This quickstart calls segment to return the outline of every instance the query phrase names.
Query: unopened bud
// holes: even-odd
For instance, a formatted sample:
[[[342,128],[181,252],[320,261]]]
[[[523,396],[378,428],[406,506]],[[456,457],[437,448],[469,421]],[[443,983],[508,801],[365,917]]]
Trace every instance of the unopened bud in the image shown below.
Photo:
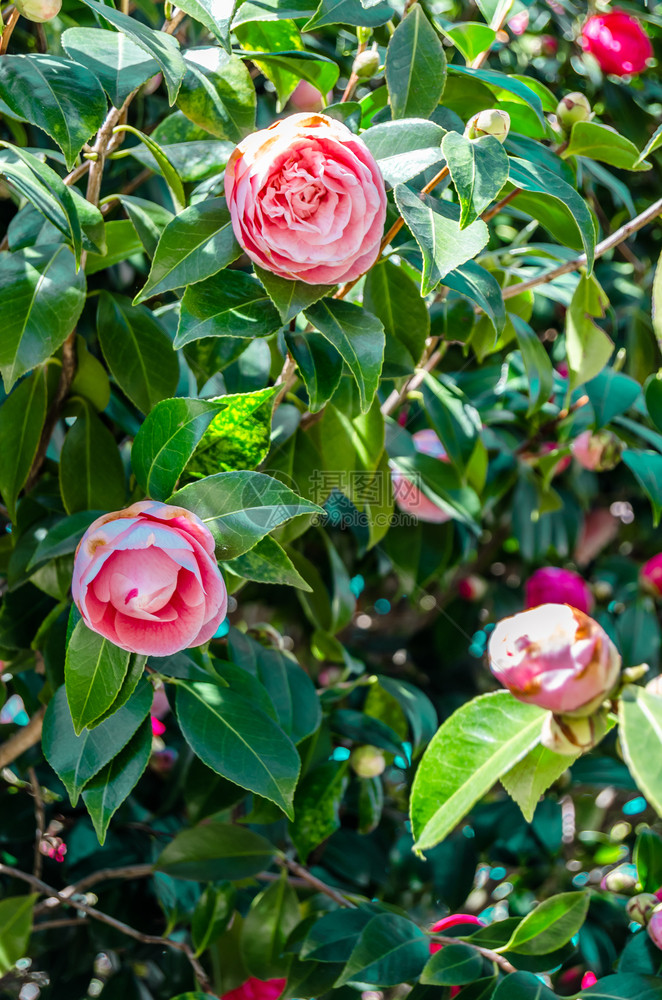
[[[577,122],[589,121],[592,116],[592,111],[590,103],[584,94],[577,92],[572,92],[564,97],[559,103],[556,110],[556,114],[559,122],[564,128],[569,129]]]
[[[662,950],[662,905],[658,905],[649,916],[647,924],[647,928],[649,936],[655,945]]]
[[[590,430],[582,433],[572,442],[571,449],[573,456],[584,469],[598,472],[611,470],[620,462],[623,449],[623,445],[619,438],[609,430],[603,430],[593,434]]]
[[[469,120],[465,129],[465,136],[470,139],[478,139],[488,136],[493,136],[503,143],[507,137],[510,129],[510,117],[507,112],[495,109],[489,109],[478,113]]]
[[[42,23],[50,20],[58,14],[61,8],[62,0],[15,0],[15,6],[19,13],[28,20],[38,23]]]
[[[616,893],[624,893],[634,889],[637,884],[636,868],[632,865],[622,865],[607,873],[602,880],[601,884],[601,888],[608,891]]]
[[[648,893],[641,893],[630,898],[626,905],[626,912],[629,919],[645,927],[651,915],[655,909],[660,904],[655,895]]]
[[[598,744],[607,732],[607,721],[605,715],[601,713],[579,718],[571,718],[567,716],[558,716],[551,714],[544,720],[541,737],[541,743],[549,749],[558,754],[572,756],[587,752]]]
[[[604,602],[611,600],[613,593],[613,588],[612,584],[604,580],[598,580],[593,583],[591,588],[597,601]]]
[[[487,592],[488,586],[486,581],[482,577],[472,574],[459,580],[457,587],[457,591],[458,595],[462,600],[474,602],[481,601]]]
[[[377,748],[370,746],[362,746],[353,750],[350,757],[350,764],[357,775],[363,778],[372,778],[377,777],[383,773],[386,765],[384,754]]]
[[[368,79],[374,76],[380,65],[380,59],[377,50],[372,49],[360,53],[356,56],[352,68],[352,73],[361,79]]]

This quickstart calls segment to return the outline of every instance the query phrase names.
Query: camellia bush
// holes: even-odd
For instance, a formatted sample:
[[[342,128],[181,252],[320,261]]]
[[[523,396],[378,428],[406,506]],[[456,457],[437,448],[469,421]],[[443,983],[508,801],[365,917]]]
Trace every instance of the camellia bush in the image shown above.
[[[15,1000],[313,1000],[555,1000],[662,1000],[662,703],[660,607],[662,596],[662,271],[656,271],[660,234],[662,8],[652,2],[586,5],[564,0],[123,0],[19,0],[3,6],[0,52],[0,997]]]

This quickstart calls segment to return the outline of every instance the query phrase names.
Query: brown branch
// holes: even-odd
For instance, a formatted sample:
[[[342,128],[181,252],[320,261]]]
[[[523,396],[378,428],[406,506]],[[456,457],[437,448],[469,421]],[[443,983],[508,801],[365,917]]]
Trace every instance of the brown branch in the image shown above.
[[[511,202],[520,194],[522,189],[518,188],[514,188],[511,192],[498,201],[492,208],[486,211],[481,215],[481,219],[485,222],[489,222],[493,218],[507,205]]]
[[[288,352],[282,369],[274,385],[281,387],[275,397],[273,405],[273,411],[278,407],[287,393],[297,380],[296,371],[296,364],[293,358]]]
[[[517,971],[511,963],[500,954],[477,944],[473,944],[470,939],[464,939],[436,934],[432,934],[431,939],[442,944],[454,944],[463,943],[468,945],[478,951],[482,956],[498,965],[505,973],[513,973]]]
[[[45,811],[44,802],[40,787],[34,767],[28,767],[28,773],[34,801],[35,823],[36,823],[35,838],[33,873],[36,877],[40,877],[42,869],[43,857],[41,850],[41,843],[45,828]]]
[[[64,927],[79,926],[87,926],[90,922],[85,918],[63,918],[50,921],[46,921],[39,923],[35,923],[33,926],[33,932],[48,930]]]
[[[444,350],[444,344],[441,348],[436,349],[440,341],[440,337],[431,337],[428,341],[424,352],[414,374],[408,378],[400,390],[394,389],[380,409],[383,415],[390,415],[400,404],[409,392],[414,391],[422,382],[426,373],[432,370],[443,356]]]
[[[22,728],[0,746],[0,770],[10,764],[23,753],[39,742],[41,735],[45,708],[41,707],[35,714],[26,726]]]
[[[320,880],[304,867],[295,861],[287,858],[277,858],[278,863],[286,868],[312,888],[326,895],[341,906],[349,908],[356,908],[356,904],[346,896]]]
[[[103,869],[93,873],[78,882],[67,887],[61,891],[60,896],[67,898],[72,897],[85,891],[101,882],[117,879],[136,879],[148,877],[154,874],[153,866],[146,864]],[[35,908],[35,915],[45,912],[51,912],[57,901],[49,900],[39,904]]]
[[[2,28],[2,34],[0,37],[0,55],[4,55],[6,53],[9,43],[12,34],[20,15],[18,9],[14,8],[11,12],[7,21]]]
[[[183,953],[189,962],[202,990],[211,993],[211,983],[203,967],[187,943],[143,933],[115,918],[99,911],[78,898],[72,899],[68,898],[36,877],[5,864],[0,863],[0,873],[25,882],[41,894],[57,899],[62,905],[69,906],[133,939],[146,944],[152,944],[162,947],[168,947]]]

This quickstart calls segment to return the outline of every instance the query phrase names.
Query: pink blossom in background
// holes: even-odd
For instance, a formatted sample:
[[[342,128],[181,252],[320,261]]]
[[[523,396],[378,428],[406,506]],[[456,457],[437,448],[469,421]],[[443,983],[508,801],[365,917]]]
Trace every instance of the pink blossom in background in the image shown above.
[[[519,700],[562,714],[588,715],[595,711],[614,687],[619,676],[621,658],[616,648],[599,624],[580,611],[565,604],[545,604],[500,621],[492,633],[488,645],[490,668],[499,681]]]
[[[286,985],[287,980],[278,978],[265,981],[252,977],[240,986],[224,994],[221,1000],[277,1000]]]
[[[333,94],[329,92],[325,100],[324,95],[316,88],[306,80],[301,80],[296,86],[289,99],[289,103],[294,110],[300,112],[319,112],[332,100]]]
[[[583,976],[581,983],[581,989],[585,989],[597,983],[598,980],[596,975],[591,971],[587,971]]]
[[[573,556],[574,560],[580,567],[589,563],[599,555],[601,551],[617,537],[621,522],[607,508],[598,508],[586,514]]]
[[[162,735],[166,730],[166,725],[153,715],[150,715],[151,721],[152,734],[157,737]]]
[[[151,710],[151,715],[159,719],[163,719],[170,711],[170,706],[167,695],[165,685],[161,683],[158,687],[155,688]]]
[[[651,592],[656,596],[662,596],[662,553],[658,553],[646,562],[642,567],[640,571],[640,579],[645,588]]]
[[[227,608],[227,591],[214,554],[214,540],[208,528],[196,515],[185,509],[158,502],[141,501],[124,510],[103,515],[88,528],[75,554],[72,590],[73,598],[87,626],[120,647],[142,655],[163,656],[209,641],[225,617]]]
[[[314,284],[333,284],[354,280],[371,267],[379,253],[386,211],[386,193],[383,179],[375,160],[363,141],[338,121],[316,114],[295,114],[245,138],[235,149],[225,170],[225,192],[236,238],[255,264],[287,279]]]
[[[583,50],[591,53],[595,58],[604,72],[618,76],[628,76],[642,72],[653,54],[652,44],[639,20],[622,10],[614,9],[609,12],[591,16],[582,27],[580,43]]]
[[[444,523],[452,519],[450,515],[422,493],[420,488],[410,481],[405,474],[396,469],[392,469],[392,481],[395,503],[402,512],[415,515],[418,520],[430,523]],[[412,434],[412,441],[417,452],[449,463],[448,457],[436,433],[431,429],[424,429]]]
[[[524,33],[528,27],[529,23],[529,14],[528,10],[523,10],[508,20],[508,26],[512,33],[518,36]]]
[[[585,613],[589,612],[593,603],[593,597],[587,584],[581,576],[569,570],[556,567],[544,567],[535,571],[525,584],[525,599],[527,608],[533,608],[542,604],[568,604]]]

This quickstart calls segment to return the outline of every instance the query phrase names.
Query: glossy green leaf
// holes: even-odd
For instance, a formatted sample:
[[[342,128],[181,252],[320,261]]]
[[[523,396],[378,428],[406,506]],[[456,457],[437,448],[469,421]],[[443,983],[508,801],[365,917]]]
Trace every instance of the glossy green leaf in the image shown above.
[[[364,287],[364,306],[383,323],[387,337],[385,347],[385,373],[392,365],[397,374],[406,374],[419,363],[430,331],[430,315],[416,284],[404,269],[387,260],[371,269],[367,275]]]
[[[515,332],[518,346],[521,352],[528,381],[530,403],[528,413],[529,415],[538,411],[547,403],[552,394],[554,382],[554,372],[551,360],[540,339],[531,326],[518,316],[511,314],[510,318]]]
[[[581,928],[586,918],[590,898],[587,893],[577,891],[557,894],[538,904],[519,924],[504,949],[510,952],[528,955],[543,955],[557,950],[569,941]]]
[[[429,956],[429,939],[412,921],[396,914],[383,914],[372,919],[363,930],[339,980],[337,986],[352,981],[381,986],[393,986],[418,977]]]
[[[145,413],[149,413],[156,403],[174,394],[179,378],[179,365],[170,340],[153,314],[143,306],[132,306],[129,299],[103,292],[100,296],[97,317],[97,331],[102,352],[115,381],[130,400]]]
[[[182,81],[178,97],[178,106],[189,119],[213,135],[237,143],[255,128],[256,94],[250,74],[243,61],[235,55],[230,55],[217,46],[187,49],[184,57],[188,71]]]
[[[153,687],[145,681],[139,684],[135,692],[126,704],[104,722],[92,730],[85,730],[77,737],[75,733],[64,685],[58,689],[48,706],[44,720],[42,745],[46,759],[65,786],[74,806],[85,785],[125,747],[149,712],[153,697]]]
[[[303,27],[303,31],[308,31],[328,25],[334,24],[355,25],[374,28],[387,23],[394,16],[394,9],[381,1],[368,9],[364,8],[359,0],[321,0],[314,14]],[[297,16],[297,11],[293,10],[285,16]]]
[[[46,414],[46,383],[45,372],[39,372],[20,383],[0,407],[0,452],[2,459],[0,466],[0,493],[12,521],[16,520],[16,503],[18,496],[28,477],[39,442]]]
[[[487,25],[478,22],[470,21],[457,23],[442,28],[444,35],[450,39],[469,63],[484,51],[491,48],[496,36],[496,31]]]
[[[385,73],[393,119],[414,118],[427,119],[439,103],[443,93],[446,77],[446,59],[442,43],[420,5],[413,5],[396,29],[389,42],[386,58]]]
[[[456,189],[461,207],[460,228],[464,229],[478,218],[481,214],[496,198],[508,179],[509,167],[509,160],[502,143],[492,135],[473,140],[450,130],[444,137],[442,143],[442,151],[448,165],[453,183]]]
[[[225,567],[231,572],[245,579],[262,583],[292,586],[305,591],[312,591],[311,587],[296,569],[290,558],[280,544],[268,534],[247,552],[225,563]]]
[[[662,455],[658,452],[650,450],[637,451],[633,450],[625,450],[622,455],[623,461],[635,476],[651,503],[653,514],[653,523],[656,528],[659,523],[662,507]]]
[[[296,893],[283,873],[280,879],[255,896],[244,921],[241,940],[241,954],[245,965],[251,975],[263,980],[287,975],[289,958],[282,955],[288,935],[300,921],[300,909]]]
[[[132,468],[140,484],[145,487],[147,495],[157,500],[166,500],[174,490],[181,474],[214,416],[224,404],[222,399],[213,401],[197,399],[179,398],[163,400],[153,408],[140,428],[132,446],[131,457]]]
[[[131,17],[109,5],[95,0],[82,0],[94,13],[130,38],[158,63],[163,73],[168,92],[170,105],[176,100],[178,90],[186,69],[177,40],[170,34],[150,28],[136,18]]]
[[[461,79],[479,81],[485,84],[495,92],[504,91],[511,93],[517,100],[529,105],[542,125],[545,121],[543,105],[540,96],[536,91],[533,79],[530,86],[514,76],[486,68],[476,68],[454,63],[449,66],[449,75],[459,76]]]
[[[76,274],[73,254],[68,247],[60,244],[31,247],[12,253],[0,253],[0,284],[3,290],[3,322],[0,343],[0,366],[6,391],[10,390],[19,377],[45,361],[60,347],[77,322],[85,302],[85,277],[80,271]]]
[[[183,830],[167,845],[158,858],[156,869],[177,878],[205,881],[215,881],[223,879],[239,880],[248,878],[268,868],[272,861],[275,850],[268,840],[245,827],[223,823],[211,820],[194,827]]]
[[[208,945],[219,937],[227,927],[234,914],[234,906],[236,899],[236,890],[231,882],[227,881],[219,885],[207,885],[194,911],[191,923],[191,937],[198,956],[207,949]]]
[[[108,826],[113,815],[130,794],[147,767],[152,748],[152,732],[150,719],[146,719],[122,751],[93,777],[83,790],[82,796],[98,837],[100,844],[104,843]]]
[[[94,511],[82,511],[78,513],[64,518],[48,528],[44,536],[40,540],[27,567],[32,568],[47,560],[75,552],[78,544],[84,533],[93,521],[103,513],[99,510]]]
[[[566,354],[570,377],[570,385],[574,387],[593,378],[599,374],[608,362],[614,348],[612,340],[596,323],[594,319],[603,317],[608,298],[594,277],[582,275],[577,286],[566,314]]]
[[[126,260],[136,255],[142,255],[143,245],[136,232],[131,220],[113,220],[105,224],[106,250],[105,254],[97,254],[88,252],[85,264],[85,273],[89,276]]]
[[[128,95],[159,72],[159,64],[128,36],[119,32],[104,29],[75,27],[63,32],[61,38],[62,45],[69,56],[96,76],[115,107],[121,108]]]
[[[186,205],[186,199],[181,178],[176,168],[167,155],[165,151],[155,139],[154,137],[147,135],[131,125],[125,124],[119,124],[113,130],[113,134],[128,133],[136,137],[146,148],[157,165],[157,168],[167,183],[175,212],[179,213],[183,211]]]
[[[255,273],[279,312],[283,324],[288,323],[302,311],[331,292],[335,286],[319,285],[310,285],[301,281],[290,281],[263,269],[255,267]]]
[[[644,892],[651,892],[655,893],[662,883],[662,839],[658,833],[649,828],[643,828],[637,835],[633,852],[633,862],[636,866],[638,880]]]
[[[456,944],[447,944],[442,947],[431,956],[421,974],[420,981],[425,984],[440,986],[455,986],[473,982],[483,974],[484,960],[477,950],[469,945],[460,943]]]
[[[340,826],[339,808],[348,783],[347,764],[327,760],[306,774],[297,790],[294,801],[294,819],[290,825],[290,835],[302,862],[306,863],[309,854],[335,832]]]
[[[39,894],[30,894],[18,896],[8,896],[0,900],[0,974],[4,975],[14,968],[19,960],[27,956],[33,920],[33,909]]]
[[[383,325],[378,319],[362,308],[342,300],[326,299],[305,309],[305,315],[308,320],[329,342],[339,353],[349,368],[356,382],[360,395],[362,412],[366,412],[371,405],[376,391],[383,362],[385,339]]]
[[[62,150],[67,167],[71,169],[81,148],[97,131],[104,121],[107,110],[106,97],[97,78],[84,66],[66,58],[43,54],[5,55],[0,66],[0,97],[17,116],[30,120],[49,135]]]
[[[476,446],[482,426],[479,414],[466,397],[449,379],[442,377],[438,378],[426,373],[423,391],[425,407],[433,427],[436,431],[454,467],[461,472],[465,469]]]
[[[498,984],[493,996],[495,1000],[558,1000],[557,995],[542,983],[538,977],[531,973],[525,972],[516,972],[508,975]]]
[[[502,776],[500,780],[510,795],[519,806],[526,821],[531,822],[542,795],[571,765],[577,757],[557,754],[539,744]]]
[[[193,684],[181,682],[177,691],[177,716],[184,736],[196,755],[208,766],[231,781],[272,801],[291,817],[293,796],[300,769],[300,760],[295,748],[289,738],[271,719],[253,704],[229,689],[210,683]]]
[[[206,337],[232,337],[249,339],[268,336],[281,328],[282,321],[277,310],[261,284],[253,277],[236,270],[225,270],[187,288],[182,301],[178,331],[174,343],[175,348],[179,348],[194,340]]]
[[[298,333],[287,331],[285,335],[285,342],[308,392],[308,407],[311,412],[318,412],[333,395],[338,386],[343,371],[343,361],[341,355],[323,335],[314,332]]]
[[[61,450],[59,473],[60,488],[66,511],[70,514],[87,509],[115,510],[124,506],[126,491],[124,468],[118,448],[113,436],[91,407],[81,402],[82,412],[68,432]]]
[[[606,426],[617,416],[625,412],[636,403],[641,393],[641,387],[636,380],[621,372],[617,372],[612,368],[605,368],[600,374],[586,384],[585,388],[593,409],[596,427],[600,428]],[[652,384],[650,379],[646,388]],[[648,392],[646,398],[648,403]]]
[[[403,183],[395,188],[396,203],[406,223],[419,246],[423,257],[422,294],[427,294],[451,271],[475,257],[487,243],[489,236],[488,229],[481,219],[461,231],[459,223],[460,209],[456,206],[428,195],[419,195]]]
[[[339,70],[337,64],[326,57],[316,53],[317,58],[311,58],[312,53],[305,51],[301,34],[295,22],[287,19],[274,22],[253,22],[237,26],[234,31],[246,55],[275,87],[278,97],[277,108],[280,112],[301,79],[305,80],[325,96],[332,90],[338,79]]]
[[[609,126],[592,121],[577,122],[573,125],[567,147],[561,154],[565,158],[573,155],[588,157],[621,169],[632,170],[649,170],[651,165],[641,159],[637,147],[626,136]]]
[[[497,780],[521,759],[539,742],[544,713],[540,708],[517,701],[507,690],[479,696],[455,712],[440,728],[423,755],[412,787],[411,818],[416,847],[420,850],[426,850],[443,840]]]
[[[367,908],[359,907],[353,909],[344,909],[324,914],[320,919],[316,921],[308,932],[301,948],[300,955],[302,959],[328,963],[346,962],[352,953],[358,935],[374,917],[374,913]]]
[[[183,0],[182,4],[178,4],[179,8],[201,23],[213,34],[228,52],[230,49],[230,26],[235,8],[237,5],[236,0]]]
[[[626,688],[619,702],[619,734],[625,760],[638,786],[650,804],[662,815],[662,784],[656,763],[659,745],[662,740],[662,699],[640,687],[631,686]]]
[[[127,213],[144,248],[149,256],[153,257],[155,251],[162,232],[165,227],[174,217],[172,212],[156,203],[147,201],[143,199],[131,196],[119,194],[118,198]]]
[[[375,125],[363,132],[361,137],[375,158],[385,181],[392,186],[409,181],[426,169],[441,163],[444,158],[441,148],[441,141],[447,133],[445,129],[431,121],[420,118],[408,118]]]
[[[84,728],[93,728],[95,721],[103,715],[116,699],[126,675],[131,654],[127,651],[119,648],[97,633],[90,630],[81,619],[77,624],[67,646],[65,669],[65,685],[75,733],[79,735]]]
[[[212,198],[188,208],[178,216],[164,229],[157,247],[147,281],[135,301],[139,302],[156,294],[198,282],[215,274],[238,257],[242,251],[233,234],[229,211],[223,198]]]

